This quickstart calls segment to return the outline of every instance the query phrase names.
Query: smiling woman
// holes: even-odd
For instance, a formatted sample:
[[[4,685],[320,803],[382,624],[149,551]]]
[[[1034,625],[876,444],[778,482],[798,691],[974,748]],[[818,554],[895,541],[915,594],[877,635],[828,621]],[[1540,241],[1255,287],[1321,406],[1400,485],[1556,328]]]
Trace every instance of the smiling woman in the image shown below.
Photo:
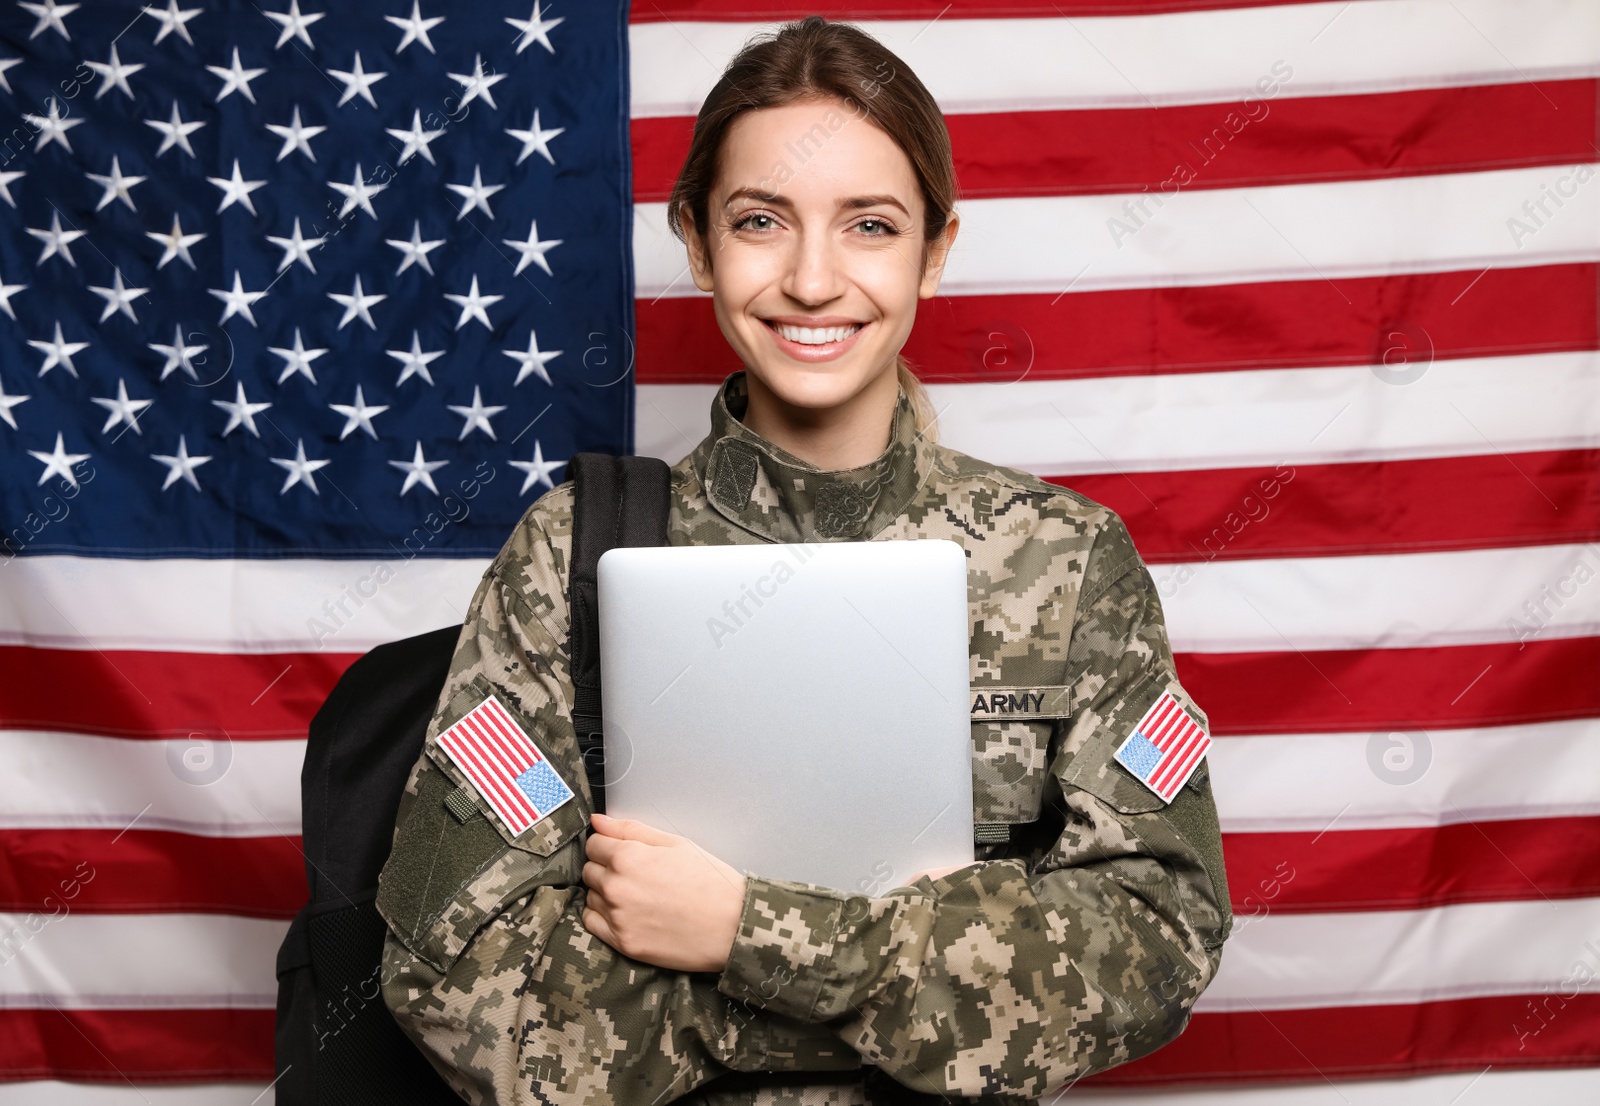
[[[804,1106],[950,1101],[1021,1104],[1172,1041],[1216,971],[1232,920],[1207,765],[1207,717],[1178,681],[1155,584],[1116,513],[1072,491],[936,444],[931,406],[901,354],[921,301],[935,295],[959,227],[948,136],[936,103],[903,62],[859,29],[811,16],[747,45],[706,99],[669,210],[698,287],[710,293],[721,332],[746,367],[726,379],[712,402],[710,435],[673,467],[667,540],[674,545],[949,539],[967,552],[975,863],[923,873],[899,888],[841,889],[738,871],[679,834],[595,813],[574,730],[567,644],[574,491],[564,482],[531,506],[478,586],[422,755],[409,782],[376,905],[386,921],[383,997],[403,1029],[468,1102]],[[540,748],[572,797],[531,825],[507,825],[439,741],[492,696],[507,725]]]

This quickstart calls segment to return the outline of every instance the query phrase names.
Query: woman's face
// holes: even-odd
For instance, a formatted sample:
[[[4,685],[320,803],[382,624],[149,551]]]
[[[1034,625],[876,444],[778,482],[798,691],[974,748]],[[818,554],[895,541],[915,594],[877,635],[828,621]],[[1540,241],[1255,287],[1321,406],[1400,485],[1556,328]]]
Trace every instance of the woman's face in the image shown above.
[[[893,139],[839,100],[814,100],[744,113],[731,126],[722,147],[718,178],[709,200],[709,233],[689,232],[691,270],[698,288],[713,292],[718,325],[750,373],[785,403],[804,408],[832,408],[859,395],[894,370],[895,358],[911,331],[918,299],[934,296],[957,222],[954,216],[924,266],[923,201],[911,163]]]

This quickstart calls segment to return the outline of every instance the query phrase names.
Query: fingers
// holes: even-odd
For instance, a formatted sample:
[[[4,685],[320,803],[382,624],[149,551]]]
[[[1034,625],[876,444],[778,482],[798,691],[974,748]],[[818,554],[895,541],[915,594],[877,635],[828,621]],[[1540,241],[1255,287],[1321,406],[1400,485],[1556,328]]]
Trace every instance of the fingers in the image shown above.
[[[656,828],[634,819],[620,819],[596,812],[592,817],[591,822],[597,833],[609,837],[627,840],[637,840],[648,844],[665,846],[674,844],[680,840],[678,836]]]

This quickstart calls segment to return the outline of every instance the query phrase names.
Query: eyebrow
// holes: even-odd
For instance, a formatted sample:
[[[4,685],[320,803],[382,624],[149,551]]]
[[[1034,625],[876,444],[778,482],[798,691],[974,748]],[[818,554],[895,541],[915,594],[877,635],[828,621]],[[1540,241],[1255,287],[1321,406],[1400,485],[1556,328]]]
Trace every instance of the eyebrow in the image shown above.
[[[839,201],[839,207],[850,210],[859,209],[883,205],[896,207],[909,217],[910,213],[906,207],[892,195],[883,194],[852,197]],[[743,187],[733,191],[729,196],[724,206],[731,206],[737,199],[748,198],[772,205],[794,207],[793,202],[782,195],[764,192],[754,187]]]

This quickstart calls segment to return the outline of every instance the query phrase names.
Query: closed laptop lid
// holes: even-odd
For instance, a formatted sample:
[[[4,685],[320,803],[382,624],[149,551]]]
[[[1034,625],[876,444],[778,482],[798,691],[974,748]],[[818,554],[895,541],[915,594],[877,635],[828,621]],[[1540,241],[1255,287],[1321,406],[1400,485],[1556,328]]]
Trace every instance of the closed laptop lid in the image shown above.
[[[904,884],[918,869],[973,862],[966,555],[955,541],[932,539],[778,545],[682,546],[612,549],[598,560],[598,585],[608,813],[681,834],[740,870],[871,894]]]

